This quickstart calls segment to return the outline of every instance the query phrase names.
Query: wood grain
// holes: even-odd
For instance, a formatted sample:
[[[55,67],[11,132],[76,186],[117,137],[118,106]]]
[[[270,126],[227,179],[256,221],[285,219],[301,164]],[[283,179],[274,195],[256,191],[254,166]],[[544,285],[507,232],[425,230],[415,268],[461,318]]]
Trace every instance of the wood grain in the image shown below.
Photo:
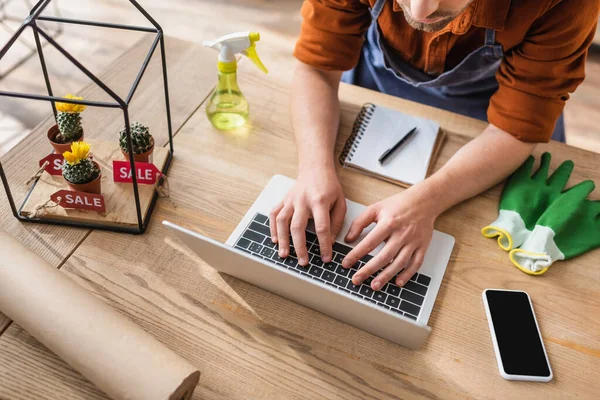
[[[197,67],[209,54],[213,57],[211,51],[193,43],[167,38],[166,44],[171,101],[172,123],[174,134],[198,108],[214,84],[214,71]],[[89,233],[89,229],[77,229],[58,226],[22,223],[13,216],[4,191],[0,188],[0,222],[4,230],[16,237],[53,265],[60,267],[65,260]],[[28,190],[24,183],[37,169],[38,161],[52,151],[46,137],[47,130],[53,123],[53,119],[49,116],[29,136],[0,159],[4,168],[17,204],[22,203]],[[159,58],[154,57],[142,80],[131,105],[130,112],[132,120],[142,121],[155,135],[156,145],[164,145],[167,140],[166,119],[162,78]],[[108,70],[99,76],[120,95],[126,94],[134,79],[149,48],[152,38],[147,38],[134,45],[129,52],[116,60]],[[86,138],[116,140],[123,123],[122,114],[118,110],[96,109],[90,107],[82,115]],[[97,100],[108,100],[107,95],[99,88],[91,84],[78,92],[86,98]],[[0,313],[0,335],[9,323],[7,318]],[[48,105],[48,112],[52,111]]]
[[[49,218],[67,221],[74,221],[82,223],[96,223],[105,225],[130,229],[138,226],[137,214],[132,183],[115,183],[113,177],[113,160],[125,160],[117,139],[110,142],[104,141],[89,141],[94,158],[99,164],[102,171],[101,184],[106,207],[106,213],[101,213],[83,210],[67,209],[59,206],[42,210],[35,217],[41,219]],[[62,176],[54,176],[44,172],[33,188],[20,214],[27,217],[35,214],[36,207],[45,204],[50,197],[59,190],[69,190],[68,184]],[[138,184],[138,189],[142,218],[145,219],[156,189],[155,185]],[[156,146],[152,155],[153,163],[159,170],[163,169],[168,157],[168,148]]]
[[[429,321],[434,331],[422,350],[413,352],[229,276],[218,274],[175,239],[159,222],[164,218],[224,242],[273,174],[296,175],[296,157],[288,110],[290,70],[274,68],[267,77],[253,71],[253,67],[241,62],[239,82],[252,107],[251,126],[233,133],[222,133],[211,127],[201,108],[175,137],[177,151],[169,179],[176,208],[165,200],[159,202],[147,235],[125,236],[109,232],[93,231],[62,268],[63,272],[133,320],[202,370],[203,377],[195,395],[199,399],[396,399],[449,398],[502,399],[542,398],[547,399],[594,398],[600,389],[596,375],[600,368],[600,320],[600,297],[599,250],[570,261],[557,263],[544,277],[530,277],[515,269],[493,240],[483,239],[478,230],[496,217],[500,187],[496,187],[446,212],[437,220],[436,229],[452,234],[458,240]],[[556,379],[549,384],[517,383],[503,380],[499,375],[481,300],[483,288],[496,287],[527,290],[532,296]],[[0,379],[0,395],[13,399],[40,398],[98,399],[104,397],[15,325],[0,340]],[[435,168],[486,127],[484,123],[356,87],[341,85],[342,117],[336,152],[340,152],[355,116],[363,102],[372,102],[436,120],[449,135]],[[400,187],[339,168],[338,172],[347,198],[367,205],[398,192]],[[553,153],[552,167],[566,159],[573,159],[577,166],[571,183],[586,178],[600,180],[597,155],[556,143],[538,146],[536,156],[547,149]]]

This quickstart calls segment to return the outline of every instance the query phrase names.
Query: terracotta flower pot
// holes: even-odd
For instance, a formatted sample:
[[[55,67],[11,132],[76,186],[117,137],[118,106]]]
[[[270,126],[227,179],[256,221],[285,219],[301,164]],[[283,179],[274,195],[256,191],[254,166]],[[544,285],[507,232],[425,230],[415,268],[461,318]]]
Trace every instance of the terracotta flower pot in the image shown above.
[[[134,154],[134,161],[137,162],[151,162],[151,156],[153,152],[154,148],[154,138],[151,138],[152,143],[152,147],[147,152],[139,154]],[[126,160],[130,160],[129,154],[121,148],[121,151]]]
[[[63,144],[64,143],[58,143],[54,141],[55,137],[59,132],[58,126],[56,124],[48,130],[47,136],[54,150],[54,154],[62,154],[67,151],[71,150],[71,142]],[[82,135],[77,141],[82,141],[84,137],[83,132]]]
[[[65,180],[71,190],[81,192],[92,193],[97,194],[101,194],[101,185],[102,171],[99,164],[95,162],[93,163],[100,169],[100,173],[97,178],[90,182],[83,184],[76,184],[69,182],[65,177]]]

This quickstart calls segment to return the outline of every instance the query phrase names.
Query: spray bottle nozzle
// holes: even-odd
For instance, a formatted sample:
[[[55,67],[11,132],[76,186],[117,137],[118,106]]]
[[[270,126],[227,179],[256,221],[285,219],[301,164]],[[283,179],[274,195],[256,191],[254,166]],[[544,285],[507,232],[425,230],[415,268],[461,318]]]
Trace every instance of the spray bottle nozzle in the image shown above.
[[[268,73],[268,71],[260,59],[256,51],[256,42],[260,40],[260,34],[257,32],[239,32],[223,36],[213,41],[206,41],[202,43],[206,47],[210,47],[216,50],[220,51],[219,58],[219,66],[227,66],[228,71],[235,68],[236,58],[235,60],[235,55],[240,53],[246,56],[263,72]]]
[[[249,40],[253,43],[260,41],[260,33],[258,32],[250,32],[249,35]]]

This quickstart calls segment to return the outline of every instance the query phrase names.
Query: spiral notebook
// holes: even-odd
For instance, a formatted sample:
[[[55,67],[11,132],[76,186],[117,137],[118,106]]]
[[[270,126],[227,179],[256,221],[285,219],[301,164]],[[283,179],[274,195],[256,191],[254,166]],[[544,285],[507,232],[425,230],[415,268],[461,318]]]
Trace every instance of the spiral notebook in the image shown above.
[[[339,160],[344,167],[355,169],[378,178],[404,186],[408,186],[418,183],[426,178],[443,141],[444,135],[438,124],[433,121],[408,115],[395,110],[371,104],[365,104],[362,108],[355,121],[352,132],[345,145]],[[379,163],[378,158],[413,129],[416,128],[415,133],[383,163]]]

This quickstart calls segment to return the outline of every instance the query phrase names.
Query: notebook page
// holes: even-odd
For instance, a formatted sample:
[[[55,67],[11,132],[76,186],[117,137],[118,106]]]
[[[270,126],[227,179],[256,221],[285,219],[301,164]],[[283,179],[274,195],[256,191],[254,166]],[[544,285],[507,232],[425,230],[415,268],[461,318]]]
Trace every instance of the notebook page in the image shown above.
[[[432,121],[407,115],[398,111],[382,107],[376,106],[366,129],[360,140],[349,164],[372,172],[392,180],[400,181],[411,185],[423,180],[426,176],[439,130],[439,125]],[[417,130],[402,147],[398,149],[381,165],[378,161],[379,157],[388,149],[396,143],[416,125]]]

